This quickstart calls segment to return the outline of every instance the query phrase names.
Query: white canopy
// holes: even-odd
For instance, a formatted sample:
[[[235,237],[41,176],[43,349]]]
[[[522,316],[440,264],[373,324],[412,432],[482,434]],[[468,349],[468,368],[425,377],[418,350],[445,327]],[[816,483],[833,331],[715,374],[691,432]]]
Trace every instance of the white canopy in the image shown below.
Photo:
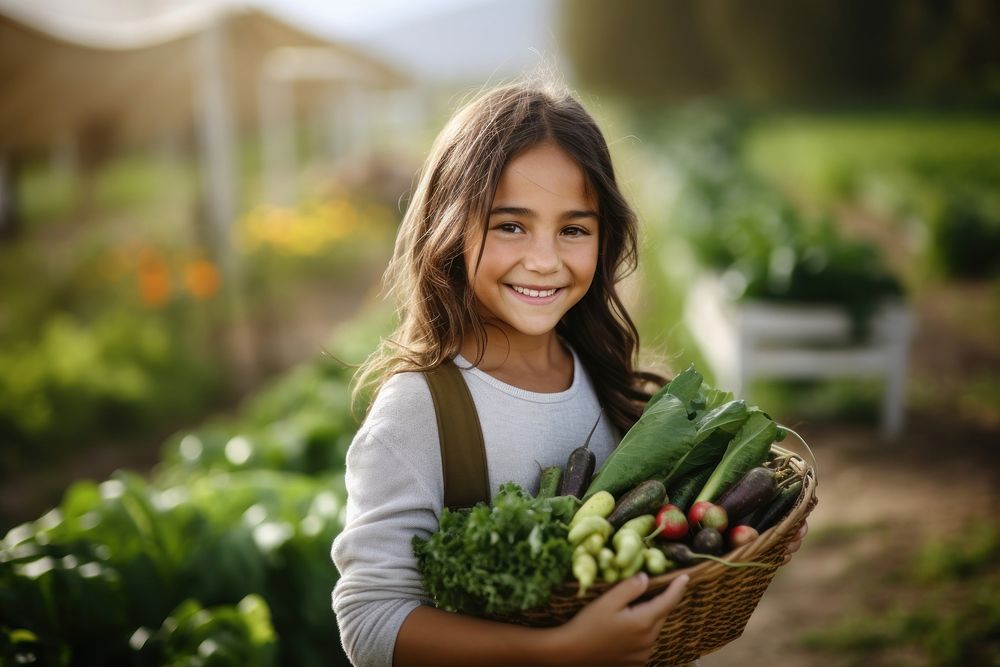
[[[230,120],[240,125],[256,123],[261,76],[282,47],[314,47],[322,51],[321,66],[340,78],[371,88],[395,87],[404,83],[401,73],[352,47],[309,34],[260,9],[241,3],[190,2],[90,0],[88,17],[80,16],[77,2],[0,0],[0,157],[37,153],[84,132],[109,131],[118,145],[134,143],[165,132],[188,128],[198,121],[198,78],[204,75],[206,50],[198,39],[213,29]],[[309,96],[308,86],[300,94]]]

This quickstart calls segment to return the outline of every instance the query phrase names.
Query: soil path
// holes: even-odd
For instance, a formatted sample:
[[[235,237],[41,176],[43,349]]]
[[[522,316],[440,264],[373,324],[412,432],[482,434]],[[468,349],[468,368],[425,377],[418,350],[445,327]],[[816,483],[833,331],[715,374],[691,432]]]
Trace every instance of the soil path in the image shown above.
[[[765,594],[741,638],[701,660],[701,667],[727,667],[780,664],[822,667],[845,664],[842,656],[805,649],[799,641],[803,635],[833,626],[857,612],[862,602],[866,608],[887,608],[921,595],[898,577],[925,539],[952,536],[970,519],[990,516],[1000,497],[1000,456],[994,434],[979,433],[956,438],[937,422],[914,422],[900,441],[889,445],[876,439],[869,430],[830,426],[805,426],[800,430],[811,443],[819,461],[820,479],[817,491],[820,502],[808,520],[810,533],[798,554],[780,571]]]

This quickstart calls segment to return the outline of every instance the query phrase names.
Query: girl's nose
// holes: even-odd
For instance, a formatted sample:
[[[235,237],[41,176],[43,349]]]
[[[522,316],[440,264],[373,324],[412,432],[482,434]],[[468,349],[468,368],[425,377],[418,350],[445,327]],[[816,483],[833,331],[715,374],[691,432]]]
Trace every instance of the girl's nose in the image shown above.
[[[544,274],[556,272],[561,267],[562,261],[555,241],[547,238],[536,238],[530,245],[523,260],[524,267],[531,271]]]

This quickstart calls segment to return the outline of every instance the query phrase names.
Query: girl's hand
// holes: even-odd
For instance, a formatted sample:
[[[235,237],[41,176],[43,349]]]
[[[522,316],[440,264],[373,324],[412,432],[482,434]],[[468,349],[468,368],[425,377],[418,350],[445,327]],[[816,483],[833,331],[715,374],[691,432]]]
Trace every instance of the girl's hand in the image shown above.
[[[805,521],[792,540],[787,546],[785,556],[782,564],[787,564],[795,552],[799,550],[802,541],[808,531],[808,525]]]
[[[582,609],[574,618],[558,629],[561,636],[560,663],[565,664],[611,667],[641,666],[648,662],[661,628],[669,611],[675,607],[682,597],[689,579],[688,575],[682,575],[673,580],[664,592],[649,600],[635,605],[629,605],[647,590],[648,575],[641,573],[620,583]]]

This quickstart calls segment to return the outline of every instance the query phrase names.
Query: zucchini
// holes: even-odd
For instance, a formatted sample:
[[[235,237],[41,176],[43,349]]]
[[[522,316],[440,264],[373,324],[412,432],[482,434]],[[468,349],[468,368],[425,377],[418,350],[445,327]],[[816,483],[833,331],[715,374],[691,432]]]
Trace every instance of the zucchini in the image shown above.
[[[672,503],[678,507],[686,516],[692,502],[714,471],[715,464],[709,464],[695,470],[680,479],[668,489],[668,495]]]
[[[629,520],[645,514],[655,514],[666,500],[666,489],[660,480],[647,480],[642,482],[619,499],[614,509],[608,517],[608,521],[617,529]]]
[[[554,497],[558,493],[563,470],[558,466],[551,466],[544,469],[541,474],[537,498],[544,499]]]

